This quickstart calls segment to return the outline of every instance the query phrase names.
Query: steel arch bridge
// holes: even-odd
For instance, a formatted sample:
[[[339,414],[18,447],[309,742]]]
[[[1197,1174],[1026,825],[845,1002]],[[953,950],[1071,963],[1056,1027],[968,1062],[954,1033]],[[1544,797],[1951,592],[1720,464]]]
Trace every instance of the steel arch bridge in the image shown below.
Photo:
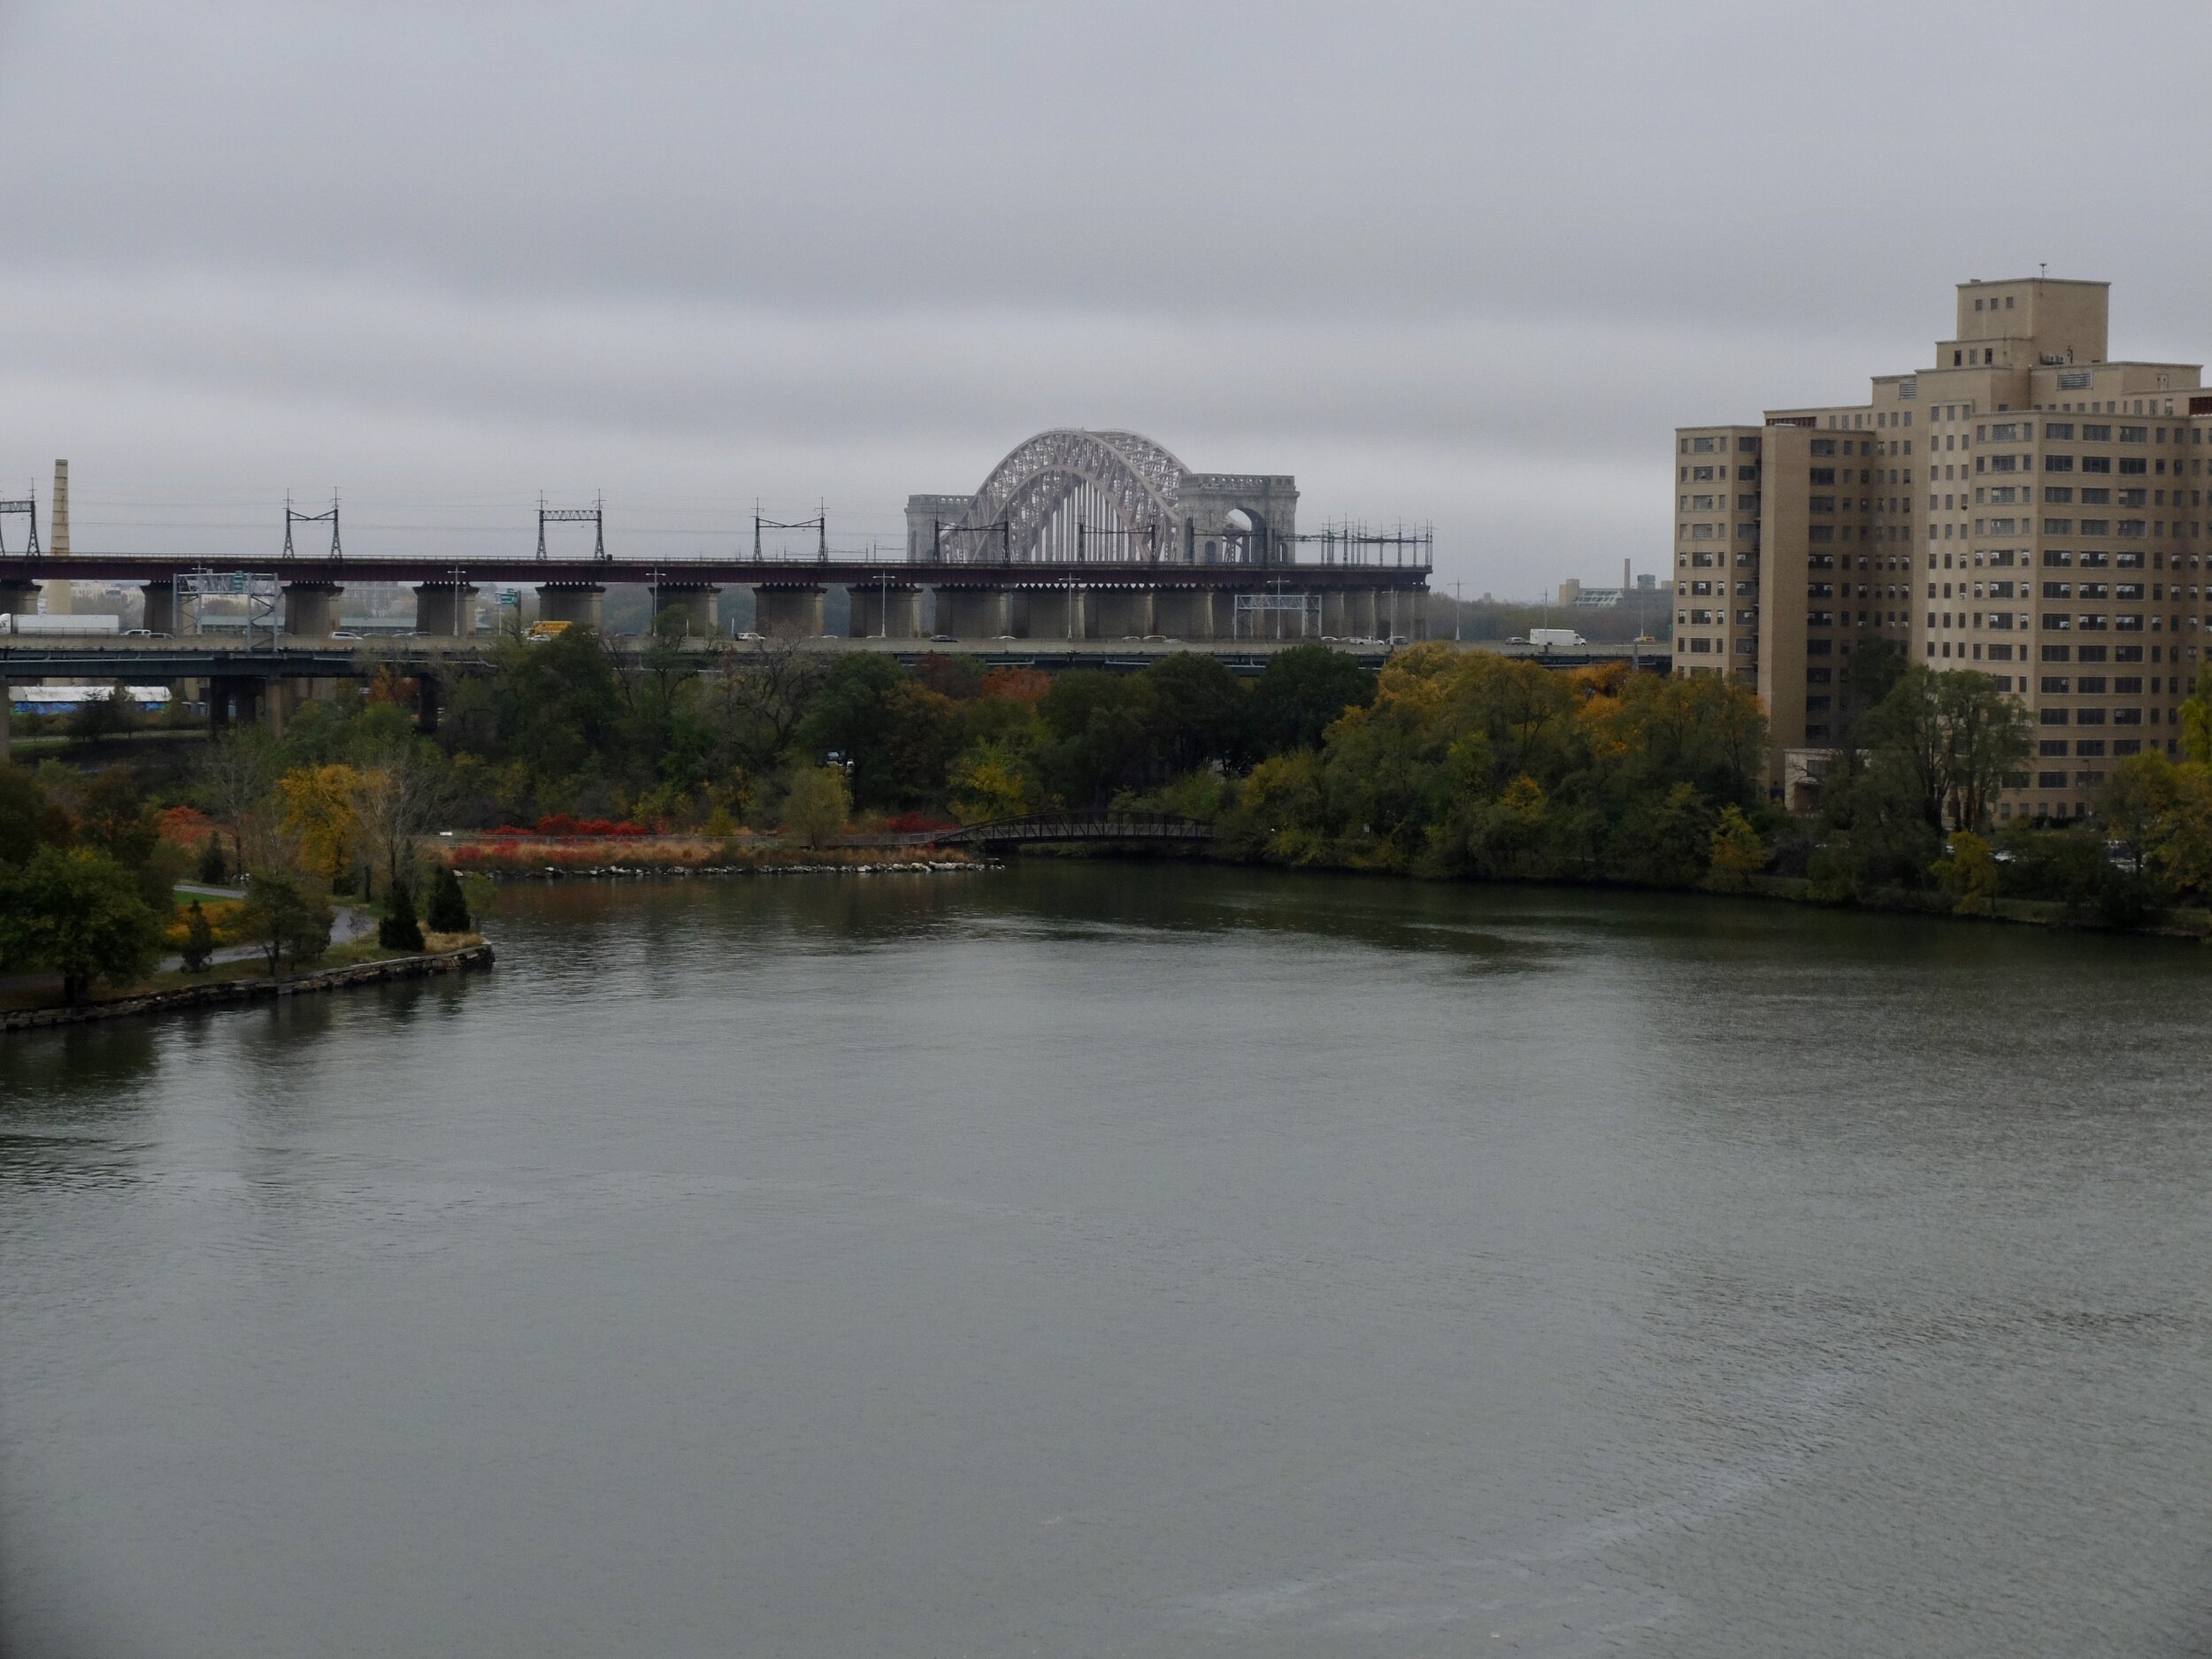
[[[909,557],[916,562],[960,563],[1273,564],[1288,561],[1294,545],[1297,489],[1291,475],[1194,473],[1164,445],[1128,431],[1060,428],[1040,433],[1017,446],[991,472],[972,496],[914,495],[908,502]]]

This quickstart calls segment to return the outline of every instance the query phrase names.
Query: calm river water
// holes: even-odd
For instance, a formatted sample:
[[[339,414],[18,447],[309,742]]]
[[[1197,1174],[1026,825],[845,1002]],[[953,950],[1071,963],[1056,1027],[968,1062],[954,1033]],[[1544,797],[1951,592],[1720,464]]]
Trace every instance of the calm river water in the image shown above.
[[[2156,1655],[2212,1652],[2212,950],[1715,902],[1078,865],[970,875],[509,890],[492,974],[251,1011],[0,1040],[0,1648],[26,1655]]]

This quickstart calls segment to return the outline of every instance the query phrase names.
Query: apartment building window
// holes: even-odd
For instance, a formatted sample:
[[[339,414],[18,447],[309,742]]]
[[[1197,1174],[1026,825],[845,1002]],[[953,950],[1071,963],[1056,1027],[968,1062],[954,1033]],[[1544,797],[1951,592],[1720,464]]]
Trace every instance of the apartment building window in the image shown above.
[[[2039,683],[2039,691],[2046,695],[2069,695],[2070,691],[2070,678],[2064,675],[2046,675],[2041,677]]]
[[[2119,474],[2125,476],[2147,476],[2148,464],[2145,457],[2121,457],[2119,460],[2117,470]]]
[[[2049,422],[2045,425],[2045,435],[2047,440],[2072,441],[2074,434],[2074,426],[2072,423]]]
[[[2047,758],[2065,758],[2070,753],[2070,744],[2067,739],[2045,739],[2039,741],[2039,756]]]
[[[2078,534],[2084,536],[2108,536],[2111,534],[2110,520],[2100,518],[2095,519],[2085,518],[2079,521]]]
[[[2070,710],[2064,708],[2045,708],[2039,711],[2039,724],[2047,726],[2061,726],[2068,725],[2070,720]]]
[[[2070,660],[2071,648],[2063,644],[2045,644],[2040,649],[2040,660],[2046,663],[2064,663]]]
[[[2102,645],[2085,644],[2079,647],[2076,661],[2081,664],[2101,663],[2107,661],[2107,648]],[[2124,651],[2129,648],[2122,648]]]
[[[2085,675],[2080,677],[2078,682],[2079,694],[2086,695],[2101,695],[2106,693],[2108,686],[2107,679],[2101,675]]]
[[[2037,773],[2037,787],[2043,789],[2062,789],[2069,787],[2069,774],[2063,771],[2041,771]]]
[[[2041,596],[2047,599],[2067,599],[2072,597],[2072,584],[2062,581],[2045,581],[2041,586]]]
[[[2042,625],[2045,631],[2070,631],[2072,626],[2072,618],[2069,613],[2043,613]]]
[[[2122,425],[2118,430],[2118,442],[2124,443],[2147,443],[2150,441],[2148,428],[2141,426]]]
[[[1833,457],[1837,455],[1837,441],[1832,438],[1816,438],[1809,441],[1809,450],[1811,455],[1818,457]]]
[[[2112,427],[2108,424],[2083,424],[2081,430],[2082,442],[2108,442],[2112,440]]]
[[[2138,708],[2111,710],[2111,723],[2116,726],[2139,726],[2143,724],[2143,710]]]
[[[2104,740],[2086,740],[2078,741],[2076,745],[2076,757],[2102,758],[2105,755],[2106,746]]]
[[[2044,458],[2044,472],[2056,473],[2072,472],[2075,469],[2075,457],[2070,455],[2047,454]]]

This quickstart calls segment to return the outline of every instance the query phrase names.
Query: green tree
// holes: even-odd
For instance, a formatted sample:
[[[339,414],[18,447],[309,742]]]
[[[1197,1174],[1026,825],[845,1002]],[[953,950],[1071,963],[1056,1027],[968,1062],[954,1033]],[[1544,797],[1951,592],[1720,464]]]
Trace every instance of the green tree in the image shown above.
[[[422,930],[417,919],[409,885],[404,879],[395,879],[387,888],[387,912],[379,922],[379,944],[385,949],[409,951],[420,951],[426,947]]]
[[[199,901],[196,899],[189,905],[185,917],[186,937],[180,950],[181,964],[186,972],[196,973],[204,971],[211,959],[215,946],[212,928]]]
[[[146,973],[157,957],[162,921],[139,894],[131,873],[104,851],[89,846],[64,847],[41,845],[26,865],[0,878],[0,956],[12,964],[59,974],[65,1001],[78,1002],[96,981],[127,984]]]
[[[328,949],[334,917],[330,902],[306,880],[289,872],[262,872],[250,878],[242,919],[242,932],[262,949],[273,979],[282,964],[296,969],[314,964]]]
[[[1938,672],[1914,665],[1904,670],[1885,699],[1859,723],[1863,741],[1892,757],[1912,781],[1923,818],[1932,830],[1985,828],[1993,803],[2006,777],[2024,768],[2032,745],[2025,708],[1986,675],[1972,671]]]
[[[2140,869],[2167,837],[2169,824],[2180,800],[2181,770],[2157,752],[2125,757],[2117,762],[2096,801],[2096,818],[2109,836],[2124,845],[2131,863]]]
[[[1250,738],[1256,750],[1265,756],[1319,746],[1325,731],[1351,708],[1365,708],[1375,699],[1377,675],[1346,654],[1322,644],[1292,646],[1273,655],[1251,689],[1249,710]]]
[[[153,815],[143,801],[135,780],[127,766],[104,767],[86,784],[81,795],[78,829],[79,840],[105,853],[127,868],[145,864],[160,835]]]
[[[842,768],[835,765],[801,768],[793,775],[782,810],[782,832],[809,849],[820,847],[841,831],[849,816],[850,805]]]
[[[219,886],[224,882],[227,871],[219,836],[211,830],[202,849],[196,872],[198,879],[205,885]]]
[[[1955,915],[1993,915],[2000,887],[2000,870],[1991,845],[1985,838],[1969,830],[1955,830],[1949,835],[1947,854],[1932,866],[1932,872],[1944,891],[1954,896]]]
[[[119,681],[102,695],[90,698],[69,712],[66,728],[71,738],[81,741],[124,733],[136,728],[138,710],[127,687]]]
[[[105,853],[131,873],[143,900],[158,915],[165,916],[173,907],[172,890],[188,865],[183,850],[162,840],[154,814],[140,795],[137,783],[127,767],[115,766],[102,770],[82,788],[78,840]]]
[[[73,830],[67,812],[49,795],[31,770],[10,761],[0,760],[0,867],[26,864],[42,846],[65,844]]]
[[[1862,639],[1840,671],[1837,731],[1839,746],[1848,749],[1855,744],[1859,722],[1886,698],[1910,664],[1903,644],[1880,636]]]
[[[1527,865],[1541,843],[1548,827],[1548,805],[1543,787],[1526,774],[1513,780],[1500,795],[1477,807],[1466,836],[1466,853],[1476,870],[1496,877],[1531,872]]]
[[[433,879],[432,893],[426,918],[429,932],[443,933],[465,933],[470,931],[472,922],[465,895],[456,874],[450,866],[440,864]]]
[[[1102,808],[1120,789],[1141,787],[1165,775],[1152,746],[1157,726],[1157,690],[1141,676],[1122,676],[1085,668],[1058,674],[1037,706],[1047,737],[1040,757],[1051,791],[1073,805]]]
[[[2181,749],[2185,757],[2200,766],[2212,766],[2212,660],[2199,667],[2190,696],[2182,705],[2179,711],[2182,726]]]
[[[1714,886],[1738,891],[1747,885],[1749,878],[1764,869],[1769,854],[1755,828],[1740,807],[1732,803],[1722,809],[1710,840],[1710,880]]]
[[[1155,692],[1155,752],[1167,771],[1179,775],[1212,763],[1235,766],[1242,761],[1251,712],[1251,695],[1218,658],[1194,652],[1179,652],[1156,660],[1141,672]]]

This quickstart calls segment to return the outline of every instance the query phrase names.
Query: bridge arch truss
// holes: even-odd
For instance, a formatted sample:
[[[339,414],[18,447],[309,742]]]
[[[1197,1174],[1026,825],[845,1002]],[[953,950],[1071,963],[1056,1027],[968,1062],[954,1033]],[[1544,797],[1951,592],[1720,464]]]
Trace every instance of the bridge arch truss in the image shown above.
[[[972,497],[912,496],[908,506],[910,557],[937,562],[1272,563],[1287,557],[1294,532],[1295,480],[1281,475],[1193,473],[1171,450],[1147,437],[1128,431],[1060,428],[1040,433],[1018,445],[994,467]]]

